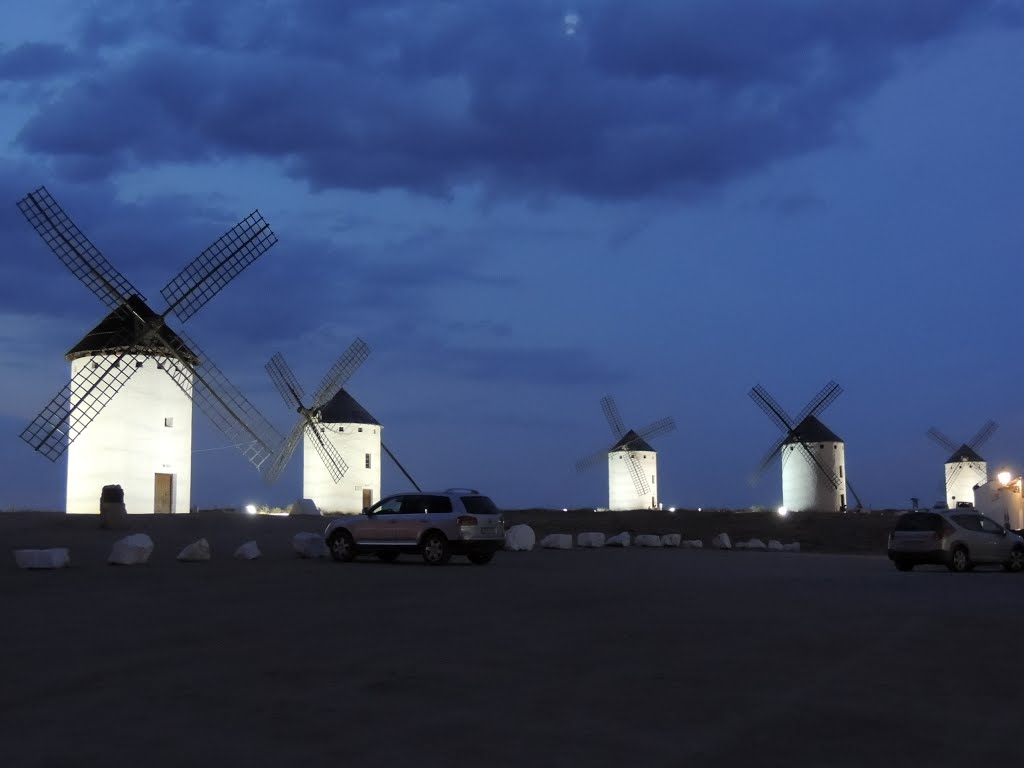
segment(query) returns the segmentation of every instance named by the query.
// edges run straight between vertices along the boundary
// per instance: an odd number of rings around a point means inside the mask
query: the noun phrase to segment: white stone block
[[[630,546],[631,542],[630,534],[627,532],[620,532],[620,533],[610,537],[606,541],[606,547],[626,547]]]
[[[154,543],[148,535],[139,533],[125,537],[115,542],[108,560],[108,564],[125,565],[146,564],[154,548]]]
[[[312,499],[306,498],[295,500],[288,508],[288,515],[293,516],[305,515],[314,516],[319,516],[322,514],[315,504]]]
[[[764,541],[756,538],[754,538],[747,541],[747,549],[753,550],[767,551],[767,546]]]
[[[672,534],[666,534],[661,536],[662,545],[668,547],[680,547],[682,539],[681,534],[674,533]]]
[[[24,569],[55,569],[70,566],[69,548],[48,548],[46,549],[22,549],[14,550],[14,555],[17,567]]]
[[[541,540],[540,545],[543,548],[568,550],[573,548],[573,540],[571,534],[553,533],[546,536]]]
[[[682,542],[682,546],[685,548],[696,549],[703,549],[703,540],[687,540]]]
[[[714,537],[711,544],[716,548],[726,550],[732,549],[732,544],[730,538],[727,533],[723,532]]]
[[[509,551],[528,551],[532,550],[536,543],[536,535],[533,529],[529,525],[523,524],[518,524],[510,527],[505,534],[505,543],[504,548]]]
[[[605,546],[606,538],[605,534],[600,532],[583,532],[577,535],[576,543],[578,547],[589,548],[600,548]]]
[[[235,550],[234,557],[237,559],[252,560],[261,557],[261,553],[255,541],[249,541],[244,543]]]
[[[769,551],[783,551],[783,546],[780,541],[773,539],[769,540],[767,547]]]
[[[204,537],[183,548],[177,557],[177,561],[188,562],[198,562],[210,560],[210,546],[208,542]]]
[[[639,547],[661,547],[662,545],[661,536],[650,534],[638,534],[634,540],[634,544]]]
[[[800,546],[799,542],[794,542],[783,545],[783,551],[792,552],[800,552]]]
[[[321,534],[305,532],[295,534],[292,540],[293,547],[297,554],[305,558],[314,558],[325,557],[329,555],[329,550]]]

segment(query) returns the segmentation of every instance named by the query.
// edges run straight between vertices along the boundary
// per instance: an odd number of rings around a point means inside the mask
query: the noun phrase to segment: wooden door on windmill
[[[164,473],[155,473],[154,513],[159,514],[170,514],[173,510],[173,475]]]
[[[365,487],[362,491],[362,505],[364,509],[370,507],[373,503],[373,490]]]

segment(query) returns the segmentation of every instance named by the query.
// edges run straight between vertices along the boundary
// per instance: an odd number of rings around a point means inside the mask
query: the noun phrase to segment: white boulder
[[[621,532],[606,539],[606,546],[613,547],[628,547],[631,543],[631,538],[629,532]]]
[[[55,569],[70,566],[69,548],[48,548],[46,549],[22,549],[14,550],[14,555],[17,567],[24,569]]]
[[[675,533],[671,534],[666,534],[661,536],[662,545],[668,547],[679,547],[682,540],[681,534]]]
[[[791,542],[793,543],[783,544],[783,551],[792,552],[800,552],[800,546],[799,542]]]
[[[600,532],[582,532],[577,535],[576,545],[585,548],[600,548],[605,546],[606,538],[605,534]]]
[[[702,540],[686,540],[681,543],[684,548],[698,549],[702,549],[704,545]]]
[[[234,557],[237,559],[252,560],[261,557],[261,553],[255,541],[248,541],[239,546],[234,553]]]
[[[714,537],[712,540],[712,545],[716,548],[726,550],[732,549],[732,544],[730,538],[727,533],[723,532]]]
[[[767,547],[769,551],[783,551],[783,546],[780,541],[774,539],[770,539],[768,543]]]
[[[153,540],[148,535],[140,533],[127,536],[117,541],[113,546],[108,560],[108,564],[125,565],[145,564],[152,553],[154,546]]]
[[[568,550],[573,548],[573,540],[571,534],[553,533],[546,536],[541,540],[540,545],[543,548]]]
[[[529,525],[523,524],[518,524],[510,527],[505,534],[505,543],[504,548],[509,551],[528,551],[532,550],[536,543],[536,535],[533,529]]]
[[[177,557],[177,561],[188,562],[198,562],[210,560],[210,547],[209,543],[204,537],[183,548]]]
[[[756,550],[765,551],[767,550],[767,546],[764,541],[757,538],[753,538],[746,542],[746,548],[750,550]]]
[[[305,532],[294,534],[292,541],[293,548],[300,557],[307,558],[314,558],[325,557],[329,555],[329,551],[322,535],[317,533]]]
[[[662,547],[661,536],[650,534],[639,534],[634,539],[634,544],[639,547]]]
[[[295,500],[288,508],[288,514],[291,516],[305,515],[312,516],[321,516],[320,511],[312,500],[307,498]]]

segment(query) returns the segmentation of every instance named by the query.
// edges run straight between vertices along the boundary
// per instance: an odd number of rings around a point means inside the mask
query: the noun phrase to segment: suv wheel
[[[439,532],[434,531],[426,535],[422,541],[421,548],[423,560],[430,565],[441,565],[446,564],[450,557],[450,550],[448,542],[444,535]]]
[[[955,572],[965,572],[969,570],[971,566],[971,562],[966,548],[961,545],[957,545],[950,554],[948,565],[949,570]]]
[[[1011,551],[1009,558],[1004,565],[1004,569],[1010,572],[1020,572],[1024,567],[1024,548],[1020,548],[1018,547]]]
[[[340,531],[333,534],[329,542],[330,551],[333,559],[338,562],[350,562],[355,558],[356,552],[354,542],[350,534],[344,531]]]
[[[470,562],[474,564],[481,565],[491,562],[494,556],[494,552],[475,552],[467,555]]]

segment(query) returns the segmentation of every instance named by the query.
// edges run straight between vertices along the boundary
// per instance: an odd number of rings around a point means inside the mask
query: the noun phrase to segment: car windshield
[[[462,496],[461,499],[468,513],[476,515],[499,515],[500,511],[489,497],[480,495],[469,495],[467,496]]]
[[[935,531],[941,529],[941,516],[930,513],[906,513],[898,519],[895,529],[898,531]]]

